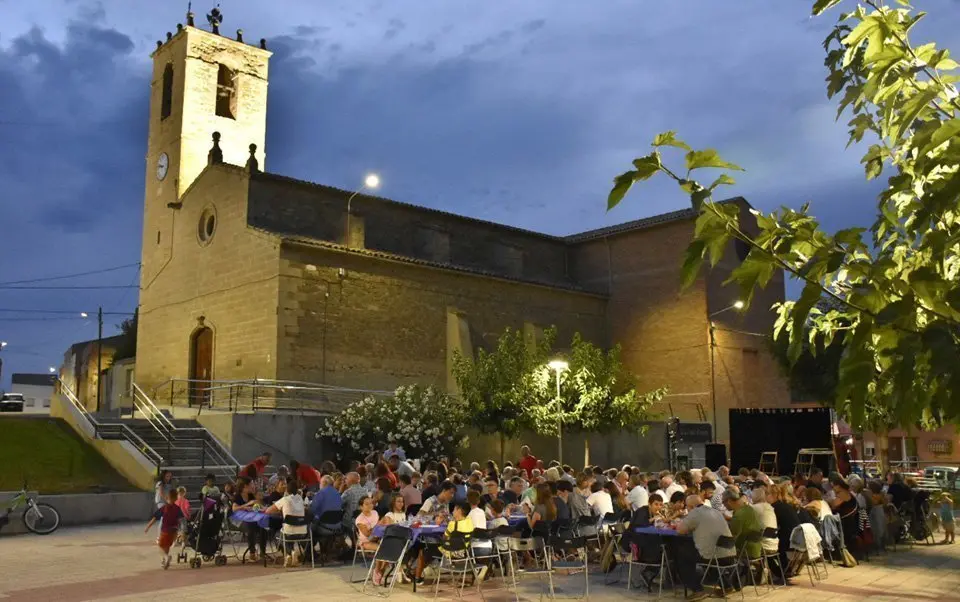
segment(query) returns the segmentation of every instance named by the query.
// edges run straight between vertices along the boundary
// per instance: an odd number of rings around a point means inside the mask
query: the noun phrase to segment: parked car
[[[932,480],[936,482],[939,489],[952,491],[957,489],[958,467],[944,466],[930,466],[925,468],[923,476],[925,480]]]
[[[20,393],[4,393],[0,398],[0,412],[23,412],[24,406],[24,396]]]

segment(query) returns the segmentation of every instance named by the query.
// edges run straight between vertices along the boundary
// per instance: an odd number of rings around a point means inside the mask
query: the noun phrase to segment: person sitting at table
[[[757,514],[763,529],[779,529],[775,510],[772,505],[768,501],[768,492],[766,486],[758,486],[751,491],[752,505]],[[780,543],[778,537],[770,538],[764,537],[761,543],[763,551],[768,554],[774,554],[778,552]]]
[[[357,544],[361,549],[374,552],[378,549],[379,545],[377,538],[373,536],[373,531],[379,522],[379,516],[374,507],[374,502],[373,498],[369,496],[365,496],[360,501],[360,512],[354,521],[357,529]],[[374,585],[381,585],[383,577],[384,564],[378,561],[375,567],[373,578]]]
[[[716,543],[720,536],[732,537],[731,530],[726,520],[720,512],[703,504],[700,496],[689,496],[686,501],[688,512],[686,516],[677,527],[677,534],[682,535],[692,535],[692,540],[685,538],[678,538],[675,548],[676,559],[674,565],[686,589],[691,591],[686,600],[701,600],[707,597],[697,570],[697,563],[705,564],[715,556],[723,563],[734,562],[736,553],[734,549],[717,548]]]
[[[252,482],[248,479],[242,477],[237,480],[237,486],[238,492],[232,501],[231,512],[245,511],[252,511],[253,507],[256,503],[255,494],[255,488]],[[260,548],[260,553],[264,554],[266,543],[266,533],[254,522],[243,522],[241,528],[246,531],[247,537],[249,560],[254,563],[257,562],[257,544],[259,538]]]
[[[626,499],[632,512],[635,511],[648,504],[649,498],[649,493],[643,483],[642,476],[638,474],[630,477]]]
[[[779,555],[778,560],[785,576],[789,561],[788,554],[791,547],[791,536],[795,528],[802,523],[798,512],[799,504],[790,501],[792,497],[787,490],[789,483],[783,483],[766,488],[767,500],[774,510],[778,531],[778,549]],[[779,571],[772,571],[776,581],[780,579]]]
[[[375,479],[375,483],[379,489],[379,479],[387,478],[391,490],[399,489],[399,482],[396,475],[385,462],[379,462],[374,469]]]
[[[518,476],[513,476],[508,482],[508,488],[504,490],[501,499],[508,505],[512,505],[519,504],[524,489],[524,481]]]
[[[706,480],[700,484],[700,488],[699,494],[704,504],[710,507],[716,507],[713,498],[718,493],[714,481]],[[719,496],[723,496],[721,492]]]
[[[406,509],[403,497],[398,493],[392,493],[389,497],[389,503],[385,505],[386,511],[382,514],[380,524],[386,525],[393,524],[402,524],[406,519]]]
[[[492,477],[487,477],[484,482],[484,492],[481,497],[481,507],[486,508],[489,503],[495,499],[500,499],[501,495],[498,480]]]
[[[730,488],[723,495],[723,501],[725,506],[732,514],[729,524],[730,530],[735,540],[738,553],[745,548],[749,559],[757,559],[761,557],[762,548],[760,541],[748,541],[748,535],[762,534],[763,528],[757,513],[738,490]]]
[[[453,501],[456,489],[453,483],[446,481],[441,486],[439,493],[427,499],[423,503],[419,513],[420,515],[429,516],[437,515],[442,517],[448,514],[449,510],[449,504]]]
[[[266,515],[279,514],[285,519],[289,516],[303,518],[305,514],[305,503],[299,492],[299,486],[294,479],[285,483],[285,492],[282,498],[264,510]],[[284,552],[284,567],[291,567],[299,566],[301,557],[299,545],[293,542],[287,542]],[[281,529],[284,534],[290,536],[301,536],[307,533],[307,525],[290,525],[284,520]]]
[[[631,528],[637,528],[648,527],[652,525],[655,519],[661,515],[663,507],[663,501],[659,494],[650,494],[648,504],[637,509],[632,515],[629,523]]]
[[[804,507],[818,523],[827,516],[832,514],[829,504],[823,500],[823,496],[819,487],[807,487],[804,492],[807,502]]]
[[[611,479],[604,484],[604,488],[610,496],[614,512],[619,513],[629,510],[629,504],[626,499],[625,494],[618,486],[616,482]]]
[[[335,487],[333,477],[329,475],[321,476],[320,487],[314,496],[310,506],[311,513],[315,522],[326,512],[339,511],[343,509],[343,501],[341,496]]]
[[[405,509],[410,507],[412,505],[418,505],[422,504],[422,496],[420,491],[413,484],[411,475],[400,475],[399,479],[401,487],[399,492],[404,501]]]
[[[467,494],[467,502],[470,508],[468,516],[476,529],[487,529],[487,519],[486,514],[480,505],[481,503],[481,495],[476,491],[470,490]]]
[[[375,508],[381,517],[389,511],[389,506],[393,491],[389,480],[384,477],[377,478],[377,489],[372,496],[375,502]]]
[[[354,522],[354,514],[358,511],[360,500],[364,497],[368,495],[365,489],[360,483],[360,475],[354,471],[346,475],[345,480],[346,490],[341,494],[344,516],[344,525],[351,529]]]
[[[277,471],[273,474],[267,482],[267,489],[274,489],[278,480],[282,478],[285,479],[290,476],[289,468],[285,465],[281,465],[277,467]]]
[[[557,521],[557,509],[549,485],[545,483],[537,484],[536,503],[532,510],[528,515],[528,525],[532,530],[539,521],[549,522]]]
[[[610,495],[598,481],[594,481],[591,487],[591,494],[586,500],[595,515],[602,518],[609,514],[614,512],[613,502]]]
[[[686,501],[687,498],[681,490],[677,492],[673,493],[666,508],[664,510],[664,517],[667,522],[673,522],[681,519],[687,514]]]
[[[588,483],[588,477],[581,475],[577,480],[575,484],[571,485],[568,496],[565,500],[570,510],[570,515],[571,521],[577,521],[583,516],[589,516],[593,513],[590,506],[587,502],[587,498],[581,492],[581,485]],[[558,493],[560,490],[560,485],[558,482]],[[567,489],[565,484],[564,490]],[[590,488],[587,488],[588,493]]]

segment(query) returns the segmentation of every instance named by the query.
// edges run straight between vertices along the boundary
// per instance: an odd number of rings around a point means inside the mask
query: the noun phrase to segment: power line
[[[54,314],[66,314],[75,315],[82,318],[84,313],[91,314],[96,310],[52,310],[0,308],[0,312],[15,313]],[[126,315],[130,316],[134,315],[134,312],[103,312],[103,315]]]
[[[139,267],[139,262],[135,263],[84,272],[70,274],[57,276],[12,281],[0,282],[0,287],[6,287],[9,285],[15,285],[49,281],[67,279],[116,271],[133,267]]]
[[[102,290],[138,288],[137,286],[129,285],[110,285],[88,286],[8,286],[0,285],[0,290]]]

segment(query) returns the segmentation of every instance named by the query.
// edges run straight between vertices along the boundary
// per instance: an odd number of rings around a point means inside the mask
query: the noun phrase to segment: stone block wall
[[[279,259],[278,241],[270,235],[248,228],[246,210],[247,175],[242,169],[228,165],[216,165],[205,171],[183,198],[182,209],[169,211],[175,224],[171,257],[151,280],[144,278],[141,291],[137,357],[137,382],[149,393],[151,387],[171,378],[187,378],[190,370],[190,337],[201,324],[213,329],[213,379],[274,378],[276,370],[277,326],[277,270]],[[216,230],[209,243],[203,244],[197,235],[201,213],[210,209],[216,212]]]
[[[281,270],[279,322],[278,378],[386,391],[404,383],[431,383],[447,387],[448,358],[454,344],[470,349],[481,345],[492,346],[505,327],[523,328],[525,323],[543,327],[557,325],[560,345],[566,345],[575,331],[600,344],[605,344],[605,299],[601,296],[495,279],[424,266],[399,263],[356,254],[296,245],[284,245],[281,252]],[[452,311],[467,324],[470,342],[465,342],[460,328],[449,328],[448,317]]]

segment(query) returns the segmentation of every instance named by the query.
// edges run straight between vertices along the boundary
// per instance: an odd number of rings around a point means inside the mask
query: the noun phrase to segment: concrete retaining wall
[[[325,419],[317,416],[306,416],[295,414],[269,413],[252,414],[203,412],[196,419],[230,449],[239,462],[246,463],[264,451],[268,451],[273,454],[273,464],[287,463],[291,459],[318,465],[325,457],[322,443],[313,436],[323,424]]]
[[[91,525],[115,522],[148,522],[153,506],[153,493],[142,492],[126,493],[80,494],[56,495],[39,495],[31,491],[30,496],[39,502],[50,504],[59,511],[61,518],[61,526]],[[9,517],[11,522],[0,530],[0,536],[18,534],[27,532],[22,520],[22,511],[26,508],[22,507]],[[15,492],[0,492],[0,499],[5,500],[10,498]]]

